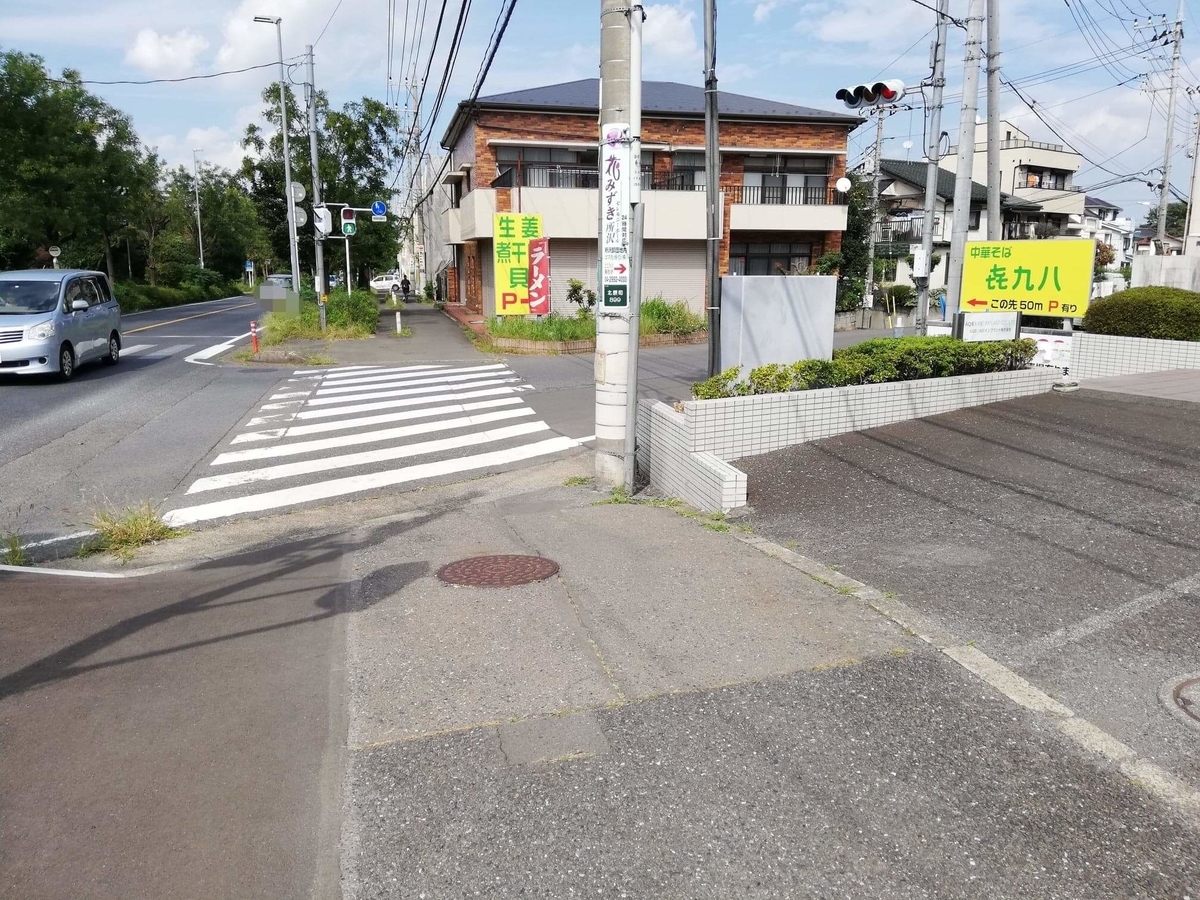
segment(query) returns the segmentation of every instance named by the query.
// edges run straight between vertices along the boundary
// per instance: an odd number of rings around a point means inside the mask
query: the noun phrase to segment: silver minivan
[[[41,269],[0,273],[0,375],[27,375],[57,373],[62,380],[70,379],[80,364],[95,360],[114,365],[119,361],[121,345],[120,311],[106,274],[97,271]]]

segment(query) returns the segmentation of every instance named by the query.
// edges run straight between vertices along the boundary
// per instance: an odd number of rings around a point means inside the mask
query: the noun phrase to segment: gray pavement
[[[750,523],[770,539],[837,566],[853,577],[891,592],[947,630],[979,647],[1166,770],[1200,787],[1200,732],[1164,704],[1161,694],[1200,669],[1200,510],[1200,455],[1200,405],[1123,393],[1083,390],[1074,394],[1047,394],[857,433],[739,461],[749,476]]]
[[[124,316],[123,321],[125,356],[116,367],[85,365],[71,383],[59,384],[50,379],[0,379],[0,532],[18,530],[31,542],[80,531],[98,508],[162,501],[178,487],[188,471],[274,383],[276,374],[190,363],[186,357],[244,336],[259,312],[251,299],[241,297]]]
[[[1200,403],[1200,370],[1191,370],[1181,369],[1135,375],[1088,379],[1081,383],[1081,387],[1096,390],[1131,394]]]
[[[108,583],[0,573],[0,720],[6,762],[0,770],[0,896],[357,898],[515,896],[946,898],[1185,898],[1200,880],[1195,828],[1140,787],[858,600],[671,509],[594,503],[603,495],[560,482],[588,468],[586,459],[561,459],[542,467],[385,498],[225,526],[147,549],[142,561],[160,574]],[[450,587],[435,580],[438,567],[467,555],[508,552],[543,554],[560,563],[560,575],[544,583],[501,591]],[[227,558],[252,534],[262,545]]]

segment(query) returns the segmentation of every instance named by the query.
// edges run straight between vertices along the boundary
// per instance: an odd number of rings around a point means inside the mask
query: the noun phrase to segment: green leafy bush
[[[176,306],[189,303],[241,295],[240,283],[224,281],[218,277],[217,281],[206,284],[186,283],[177,288],[142,284],[131,282],[118,282],[114,287],[114,294],[123,312],[127,313]]]
[[[902,284],[892,284],[887,287],[886,292],[887,298],[892,305],[897,308],[910,308],[916,306],[917,300],[917,293],[916,288],[910,285]]]
[[[577,279],[570,279],[568,282],[568,291],[566,297],[568,302],[575,304],[581,308],[594,308],[597,298],[595,290],[585,289],[583,282]]]
[[[377,327],[379,308],[375,293],[369,290],[354,290],[349,296],[343,291],[336,291],[330,294],[326,306],[326,320],[328,325],[340,328],[356,328],[367,334],[375,334]]]
[[[948,337],[875,338],[834,352],[832,360],[804,360],[791,364],[770,364],[752,370],[745,380],[738,381],[738,369],[731,369],[692,386],[694,399],[709,399],[825,388],[1017,370],[1027,368],[1037,352],[1036,342],[1031,340],[967,343]]]
[[[1200,294],[1180,289],[1161,287],[1142,287],[1122,291],[1092,302],[1084,318],[1084,329],[1099,334],[1188,341],[1200,341]]]
[[[487,332],[494,337],[547,341],[570,341],[595,339],[596,329],[594,314],[585,301],[575,316],[569,317],[556,313],[540,318],[511,316],[490,318]],[[684,301],[667,301],[660,297],[644,300],[641,308],[640,335],[663,334],[690,334],[706,329],[704,317],[692,312]]]

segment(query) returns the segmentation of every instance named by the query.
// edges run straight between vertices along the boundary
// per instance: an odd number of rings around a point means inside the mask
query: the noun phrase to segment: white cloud
[[[206,38],[185,28],[173,34],[161,34],[150,27],[140,30],[125,55],[125,62],[155,76],[176,76],[189,74],[195,70],[198,56],[210,46]]]
[[[779,4],[779,0],[765,0],[756,4],[753,14],[753,18],[755,22],[760,24],[768,19],[770,15]]]
[[[644,70],[649,74],[666,73],[678,78],[686,73],[688,81],[698,79],[702,62],[702,51],[697,35],[696,15],[687,2],[651,5],[645,7],[646,18],[643,29]]]

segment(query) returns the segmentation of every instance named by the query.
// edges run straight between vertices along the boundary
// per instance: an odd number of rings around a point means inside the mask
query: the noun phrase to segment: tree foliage
[[[1183,237],[1186,229],[1186,224],[1188,204],[1182,201],[1169,203],[1167,209],[1166,234],[1176,237]],[[1158,220],[1158,208],[1154,207],[1148,210],[1146,217],[1145,225],[1157,228]]]

